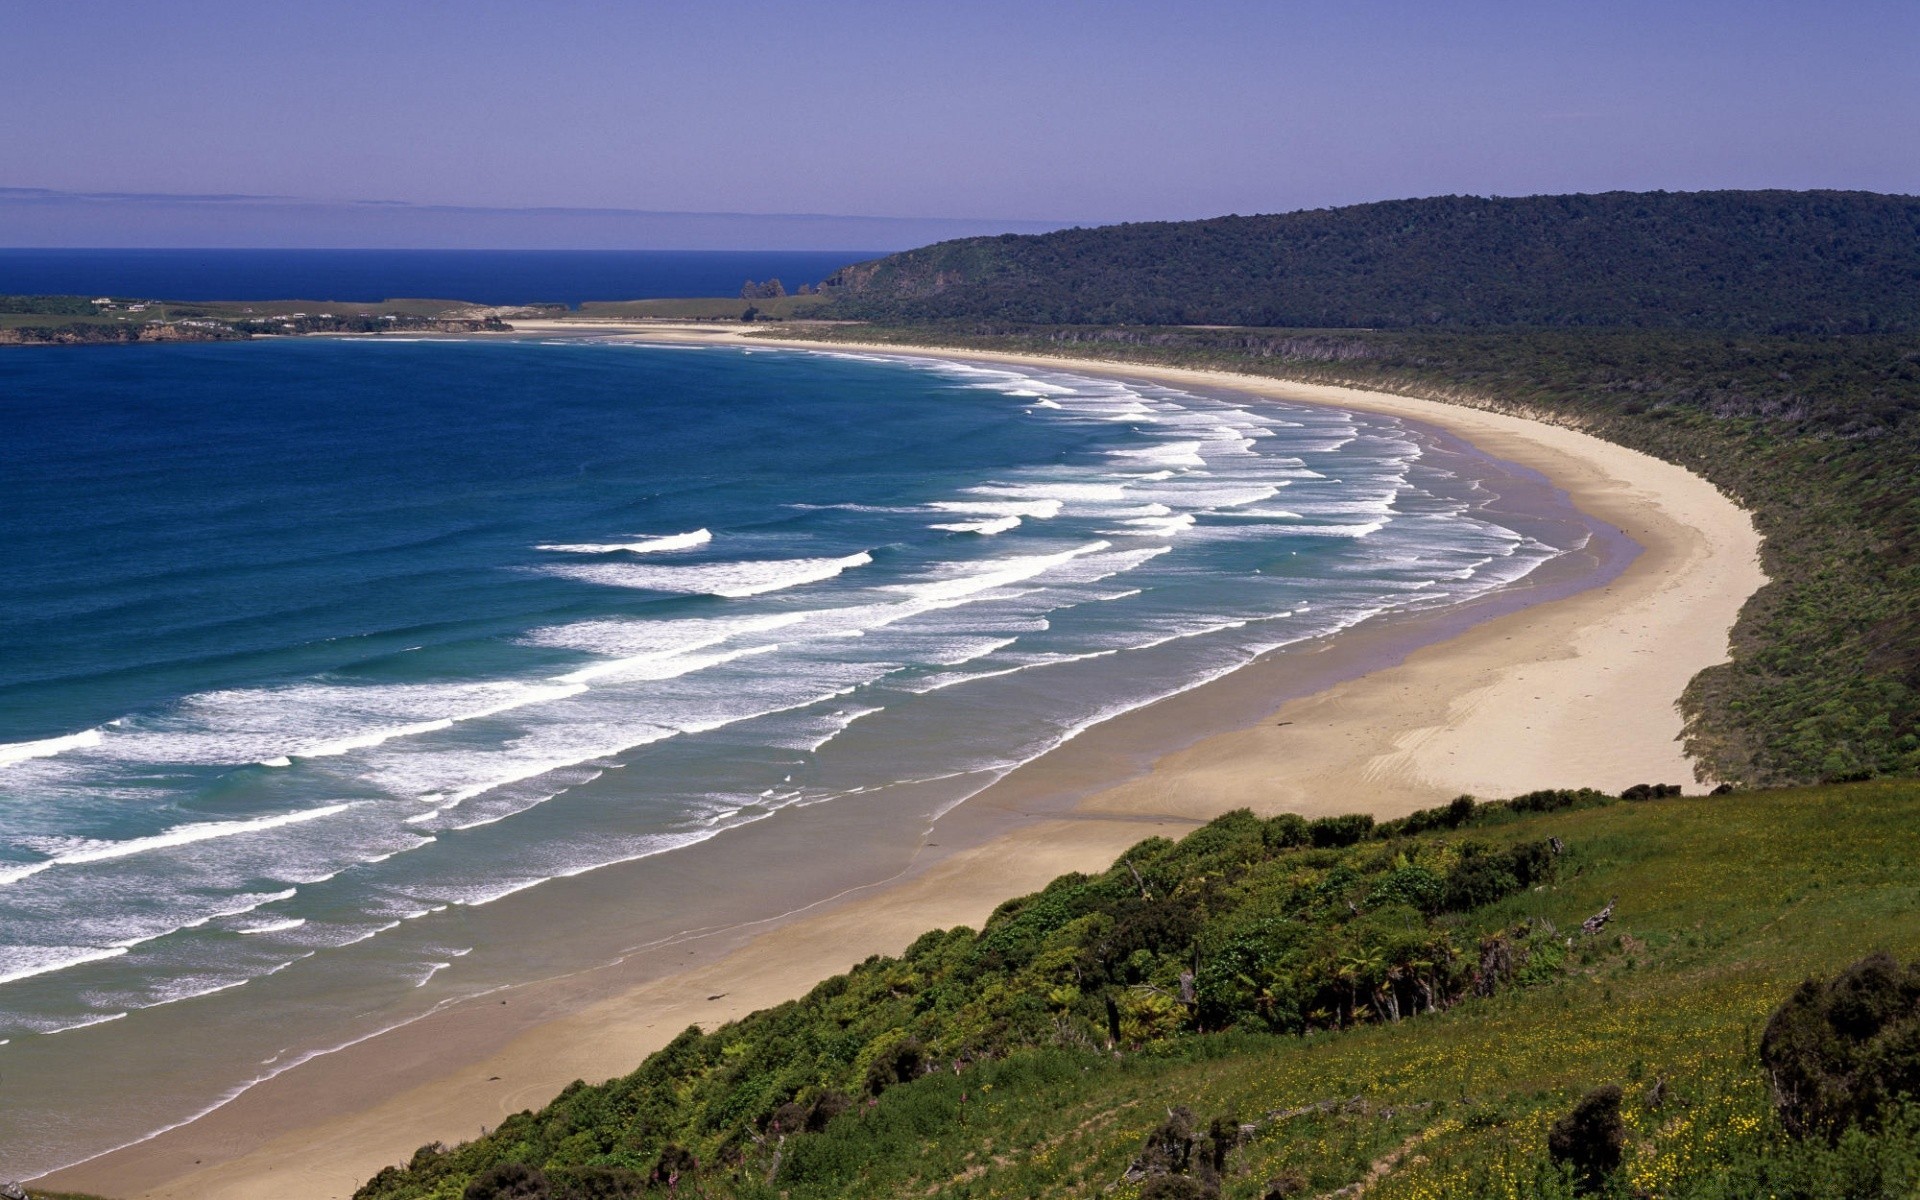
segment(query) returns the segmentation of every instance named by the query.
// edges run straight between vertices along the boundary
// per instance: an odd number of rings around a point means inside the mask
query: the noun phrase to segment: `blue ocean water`
[[[1502,524],[1479,461],[1388,417],[1209,396],[1117,380],[887,356],[585,342],[381,340],[17,349],[0,360],[0,843],[0,1069],[9,1080],[74,1075],[92,1036],[126,1039],[220,997],[312,998],[351,975],[338,1010],[405,1014],[496,982],[455,919],[546,882],[686,847],[789,807],[912,788],[917,801],[952,806],[1094,723],[1237,668],[1262,653],[1388,612],[1452,603],[1517,579],[1584,538],[1579,524]],[[225,1028],[238,1062],[292,1063],[285,1019],[269,1032]],[[44,1169],[98,1147],[7,1129],[14,1160]],[[318,1045],[332,1016],[308,1009]]]
[[[744,281],[779,278],[789,290],[820,282],[839,267],[879,256],[869,251],[610,251],[150,249],[62,249],[0,248],[0,294],[71,294],[188,300],[262,300],[291,298],[368,302],[397,298],[451,299],[501,305],[737,295]]]

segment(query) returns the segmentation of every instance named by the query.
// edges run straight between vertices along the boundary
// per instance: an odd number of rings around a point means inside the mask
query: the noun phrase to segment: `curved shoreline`
[[[1119,718],[1052,752],[947,815],[881,879],[849,877],[818,902],[714,931],[686,966],[657,961],[608,995],[550,990],[530,997],[540,1010],[507,1026],[494,1014],[472,1013],[392,1058],[384,1088],[361,1082],[328,1106],[248,1104],[47,1177],[56,1186],[131,1196],[334,1197],[425,1141],[466,1137],[511,1111],[542,1104],[574,1077],[601,1079],[627,1070],[689,1023],[714,1024],[790,998],[868,954],[896,951],[927,928],[979,923],[998,903],[1067,871],[1102,868],[1132,843],[1238,807],[1393,815],[1467,791],[1496,796],[1544,787],[1692,781],[1671,703],[1695,672],[1725,658],[1727,632],[1742,603],[1760,583],[1758,537],[1744,511],[1683,469],[1569,429],[1431,401],[1224,373],[947,349],[782,342],[784,348],[887,353],[1063,369],[1390,414],[1453,433],[1489,456],[1540,472],[1591,517],[1625,531],[1643,550],[1614,579],[1505,611],[1457,606],[1423,630],[1349,631],[1322,644],[1266,657],[1221,679]],[[670,341],[735,337],[710,328],[629,327]],[[306,1086],[345,1088],[353,1066],[338,1054]],[[1142,772],[1129,757],[1149,729],[1169,750]],[[621,333],[621,327],[564,322],[535,333]]]

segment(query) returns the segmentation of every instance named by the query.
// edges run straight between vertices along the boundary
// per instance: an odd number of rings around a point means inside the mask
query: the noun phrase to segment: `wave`
[[[830,579],[851,568],[872,563],[871,554],[862,552],[844,557],[767,560],[742,560],[716,563],[650,567],[617,564],[544,567],[547,574],[601,585],[675,593],[743,598]]]
[[[266,921],[262,923],[233,929],[234,933],[242,935],[256,935],[287,931],[303,927],[307,922],[307,918],[285,918]]]
[[[970,522],[941,523],[930,525],[933,529],[990,536],[1011,530],[1021,525],[1023,519],[1018,516],[1005,516]]]
[[[712,540],[712,533],[706,527],[685,533],[644,539],[635,542],[619,543],[547,544],[535,546],[538,550],[561,553],[597,555],[622,552],[636,554],[654,553],[686,549],[705,544]]]
[[[737,637],[779,629],[807,619],[806,613],[775,613],[747,617],[691,618],[667,620],[636,618],[604,618],[536,629],[518,639],[524,644],[585,652],[614,662],[588,666],[559,677],[562,681],[589,678],[603,669],[638,660],[666,659],[721,644]]]
[[[1277,527],[1290,535],[1332,537],[1363,539],[1387,527],[1389,521],[1385,519],[1361,523],[1329,525],[1286,525]]]
[[[1199,452],[1202,443],[1198,441],[1163,442],[1153,446],[1135,449],[1116,449],[1107,452],[1110,458],[1147,462],[1162,466],[1178,466],[1205,467],[1206,461]]]
[[[991,484],[965,489],[969,494],[1006,497],[1008,501],[1110,502],[1125,498],[1127,485],[1115,483],[1083,482],[1028,482]]]
[[[51,757],[72,749],[86,748],[97,745],[103,740],[100,729],[89,729],[77,733],[33,741],[0,744],[0,766],[33,759]]]
[[[130,952],[127,946],[92,947],[82,946],[17,946],[0,948],[0,985],[93,962],[122,956]]]
[[[75,1022],[44,1029],[39,1031],[44,1037],[111,1022],[126,1018],[129,1014],[126,1010],[110,1014],[90,1016]]]
[[[42,861],[0,870],[0,885],[10,884],[56,866],[102,862],[195,843],[264,831],[332,816],[354,806],[350,803],[339,803],[319,808],[246,820],[202,822],[178,826],[158,834],[120,841],[88,843]]]
[[[1048,519],[1058,516],[1063,507],[1063,502],[1057,498],[1029,501],[935,501],[927,507],[937,511],[958,514],[973,514],[992,517],[1010,516]]]
[[[366,731],[293,751],[291,757],[302,758],[328,757],[377,746],[389,740],[445,730],[456,723],[486,718],[521,707],[568,698],[587,690],[573,675],[563,676],[552,685],[525,687],[501,702],[443,718]]]
[[[1129,528],[1100,531],[1108,535],[1121,536],[1173,537],[1193,526],[1197,519],[1191,512],[1168,516],[1151,516],[1126,519],[1121,523]]]
[[[949,578],[910,583],[886,585],[886,590],[900,592],[922,601],[941,602],[951,601],[1026,580],[1069,562],[1080,556],[1108,549],[1112,543],[1102,540],[1059,553],[992,560],[981,569]]]

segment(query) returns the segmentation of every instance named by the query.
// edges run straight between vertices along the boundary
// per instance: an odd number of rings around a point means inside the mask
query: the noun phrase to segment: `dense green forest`
[[[467,1145],[427,1147],[362,1186],[358,1200],[570,1199],[653,1195],[768,1197],[958,1196],[1269,1197],[1324,1195],[1367,1179],[1370,1197],[1898,1197],[1920,1185],[1920,1122],[1902,1104],[1920,1088],[1920,973],[1869,953],[1920,951],[1911,900],[1920,888],[1920,788],[1903,781],[1676,799],[1643,787],[1621,800],[1586,791],[1544,792],[1486,805],[1467,799],[1396,822],[1227,814],[1176,843],[1152,838],[1097,876],[1072,875],[1002,906],[980,930],[931,931],[897,958],[872,958],[796,1000],[705,1033],[691,1028],[630,1074],[601,1085],[578,1084]]]
[[[1142,223],[946,242],[846,268],[828,282],[835,315],[890,322],[972,318],[1063,324],[1206,324],[1297,327],[1566,326],[1660,327],[1768,332],[1872,332],[1920,328],[1920,198],[1853,192],[1723,191],[1484,198],[1448,196],[1270,215]]]
[[[1379,389],[1514,412],[1577,427],[1690,468],[1755,512],[1771,582],[1748,604],[1735,630],[1733,662],[1698,675],[1684,699],[1690,749],[1716,778],[1757,785],[1920,773],[1920,335],[1726,335],[1664,330],[1300,331],[1015,325],[997,322],[953,322],[940,325],[815,328],[808,337],[1006,350],[1219,369]]]

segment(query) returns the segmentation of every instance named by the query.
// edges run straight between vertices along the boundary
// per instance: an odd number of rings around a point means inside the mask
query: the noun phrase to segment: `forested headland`
[[[890,322],[971,318],[1050,324],[1160,324],[1362,328],[1441,327],[1620,327],[1805,333],[1887,332],[1920,329],[1920,198],[1856,192],[1722,191],[1487,198],[1447,196],[1269,215],[1142,223],[951,241],[844,268],[824,288],[839,316]]]

